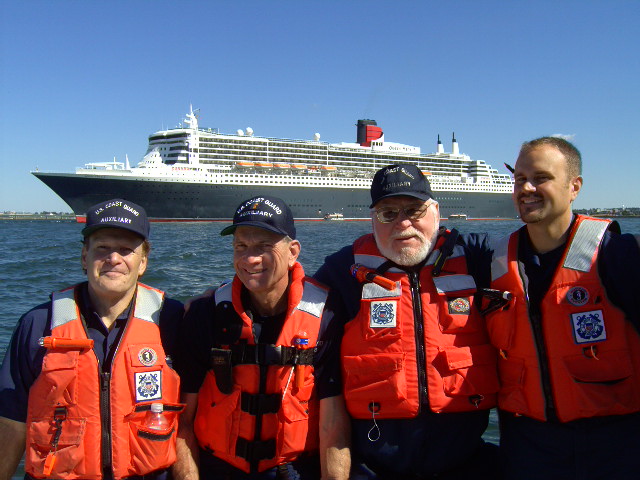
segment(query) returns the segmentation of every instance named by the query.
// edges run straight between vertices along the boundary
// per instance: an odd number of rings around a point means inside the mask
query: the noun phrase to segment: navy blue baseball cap
[[[98,229],[110,227],[128,230],[139,235],[145,239],[148,239],[150,231],[150,225],[144,208],[132,202],[121,199],[113,199],[101,202],[89,208],[86,214],[86,225],[81,234],[86,237],[90,235]]]
[[[221,231],[221,236],[232,234],[238,226],[251,226],[265,229],[280,234],[289,236],[292,240],[296,238],[296,232],[292,212],[286,203],[280,197],[266,196],[257,196],[242,202],[237,208],[233,218],[233,224],[225,228]]]
[[[420,169],[416,165],[410,164],[394,164],[385,167],[377,171],[373,179],[370,192],[372,201],[370,208],[384,198],[396,196],[411,196],[425,201],[434,198],[430,185],[427,179]]]

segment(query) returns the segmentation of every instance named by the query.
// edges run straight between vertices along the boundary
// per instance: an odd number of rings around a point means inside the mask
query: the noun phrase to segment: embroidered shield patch
[[[449,314],[456,315],[468,315],[470,311],[470,302],[468,298],[459,297],[459,298],[448,299],[448,308]]]
[[[136,397],[136,401],[144,401],[160,399],[162,398],[162,385],[161,387],[162,380],[161,371],[153,371],[149,372],[139,372],[135,373]]]
[[[371,302],[370,311],[370,328],[387,328],[396,327],[397,318],[396,310],[397,306],[397,302],[393,301],[375,301]]]
[[[566,297],[568,302],[575,306],[580,306],[584,305],[588,302],[589,298],[589,292],[583,287],[577,286],[572,288],[567,292]]]
[[[575,341],[579,344],[586,343],[597,342],[606,340],[606,329],[602,311],[600,310],[577,313],[571,315],[573,325]]]
[[[152,366],[156,364],[158,357],[156,353],[151,347],[146,347],[141,349],[138,353],[138,358],[141,363],[145,366]]]

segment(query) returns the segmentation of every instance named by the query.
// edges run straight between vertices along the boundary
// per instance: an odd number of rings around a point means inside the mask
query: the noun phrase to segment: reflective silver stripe
[[[609,222],[586,219],[581,222],[569,248],[563,267],[569,269],[585,272],[589,271],[591,267],[591,261],[600,244],[603,236],[609,226]]]
[[[138,288],[134,313],[134,317],[159,325],[159,316],[162,306],[164,298],[164,294],[155,290],[139,285]]]
[[[71,288],[63,291],[54,292],[52,295],[52,314],[51,327],[52,329],[63,325],[78,318],[74,293],[75,288]]]
[[[303,294],[300,302],[297,307],[298,310],[308,313],[318,318],[321,317],[328,294],[327,290],[309,282],[304,282]]]
[[[368,268],[375,269],[382,265],[384,263],[388,261],[388,259],[381,256],[373,255],[355,254],[354,257],[355,263],[361,264]],[[406,273],[400,269],[395,267],[391,267],[387,272],[398,273]]]
[[[436,249],[431,252],[425,265],[428,266],[435,264],[436,261],[440,254],[440,249]],[[448,258],[455,258],[459,257],[464,256],[465,252],[463,247],[459,245],[455,245],[453,249],[452,253]]]
[[[223,302],[232,302],[232,280],[222,286],[216,290],[214,294],[215,304],[217,305]]]
[[[501,238],[495,242],[493,256],[491,266],[491,271],[492,281],[494,281],[508,273],[508,253],[509,241],[512,234]]]
[[[472,276],[468,275],[449,275],[443,276],[432,277],[438,293],[444,293],[465,290],[476,289],[476,283]]]
[[[381,298],[396,297],[400,297],[401,291],[400,283],[396,281],[396,289],[392,291],[386,289],[373,283],[366,283],[363,285],[362,296],[363,299]]]

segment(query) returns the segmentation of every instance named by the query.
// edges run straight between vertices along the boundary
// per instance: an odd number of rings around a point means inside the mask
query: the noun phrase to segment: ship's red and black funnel
[[[376,120],[360,119],[362,120],[358,120],[357,127],[357,142],[362,146],[368,147],[371,146],[371,141],[379,139],[383,136],[383,132],[381,128],[377,126]]]

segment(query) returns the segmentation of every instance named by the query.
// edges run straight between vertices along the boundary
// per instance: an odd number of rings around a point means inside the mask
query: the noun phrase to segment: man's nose
[[[107,261],[109,261],[109,263],[114,264],[118,263],[122,261],[122,256],[117,251],[113,251],[109,253],[107,257]]]
[[[522,190],[529,192],[532,192],[536,190],[536,189],[532,182],[528,180],[524,182],[522,186]]]
[[[398,214],[398,216],[396,220],[396,226],[403,229],[408,227],[412,225],[412,220],[408,217],[403,209],[401,209]]]
[[[250,248],[245,251],[245,252],[243,256],[245,260],[251,262],[260,261],[263,253],[260,249],[256,248]]]

